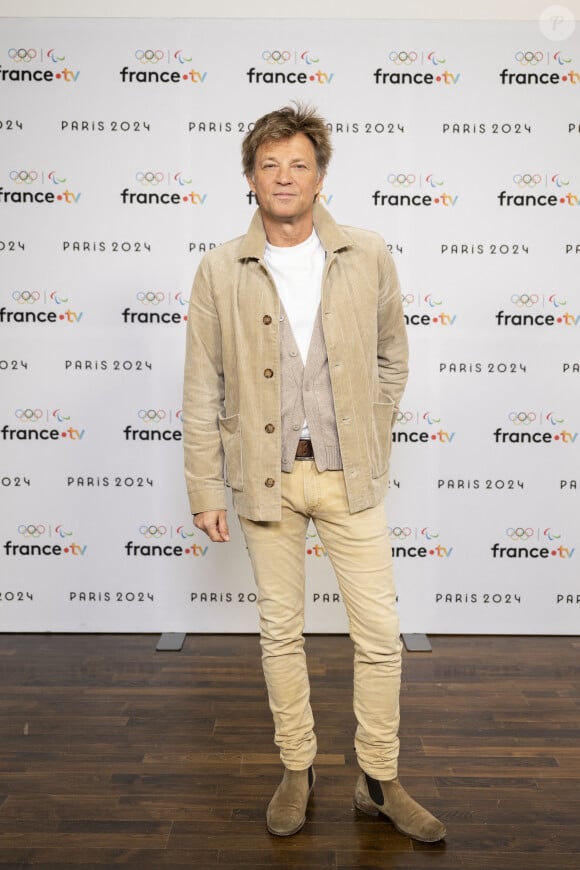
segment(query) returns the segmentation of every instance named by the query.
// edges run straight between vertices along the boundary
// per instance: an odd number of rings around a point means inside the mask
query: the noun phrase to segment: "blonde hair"
[[[317,167],[320,174],[325,174],[332,154],[332,147],[330,139],[330,134],[325,121],[314,108],[306,106],[300,103],[295,103],[296,108],[289,106],[271,112],[263,116],[256,121],[254,127],[245,136],[242,142],[242,162],[244,174],[252,177],[254,170],[257,150],[265,141],[287,139],[298,133],[302,133],[308,137],[312,143],[315,151]]]

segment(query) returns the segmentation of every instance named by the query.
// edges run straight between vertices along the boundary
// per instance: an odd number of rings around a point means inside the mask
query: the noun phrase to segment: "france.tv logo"
[[[0,67],[0,81],[29,82],[63,82],[69,84],[74,84],[79,80],[80,70],[69,69],[68,65],[63,65],[66,59],[64,52],[54,48],[46,49],[20,47],[8,49],[7,54],[11,67],[7,68]],[[37,65],[44,64],[43,68]]]
[[[440,532],[428,526],[422,527],[398,526],[389,527],[389,536],[394,557],[413,558],[429,558],[446,559],[451,557],[454,551],[454,547],[449,545],[448,540],[444,545]]]
[[[120,193],[122,205],[174,205],[187,204],[195,206],[203,206],[207,199],[207,193],[202,193],[192,188],[193,180],[189,174],[181,171],[173,172],[165,172],[158,170],[149,169],[136,172],[135,181],[141,189],[136,191],[126,187]]]
[[[71,187],[64,173],[53,170],[48,171],[26,168],[15,168],[8,171],[8,181],[11,186],[7,190],[0,186],[0,203],[19,204],[30,203],[28,204],[41,203],[73,205],[78,204],[82,194]]]
[[[396,426],[392,434],[392,443],[422,443],[439,444],[448,446],[453,442],[456,433],[443,427],[441,418],[430,411],[409,411],[400,409],[395,422]]]
[[[425,295],[415,293],[411,291],[402,294],[401,299],[403,306],[405,323],[410,326],[428,326],[451,327],[455,325],[457,318],[457,314],[451,313],[439,294],[429,293]]]
[[[392,85],[425,85],[456,86],[460,80],[462,73],[448,69],[446,56],[436,50],[392,49],[387,53],[386,62],[390,68],[386,71],[379,67],[372,74],[375,84]]]
[[[514,525],[506,528],[503,538],[503,543],[495,542],[490,549],[493,558],[522,559],[548,559],[553,558],[561,560],[569,560],[574,556],[575,548],[566,545],[562,540],[562,535],[552,527],[538,528]]]
[[[168,84],[175,84],[184,83],[200,85],[205,83],[208,73],[198,69],[193,65],[193,54],[185,49],[168,49],[145,47],[134,50],[133,59],[138,66],[137,70],[124,66],[119,73],[122,84],[149,84],[153,83]]]
[[[496,196],[500,207],[550,207],[559,206],[578,207],[580,203],[580,195],[570,190],[570,179],[558,172],[543,173],[539,172],[516,171],[511,178],[512,192],[515,187],[516,192],[509,193],[505,188]]]
[[[290,84],[331,85],[335,73],[321,69],[319,53],[311,50],[269,47],[262,50],[259,57],[259,62],[267,66],[267,70],[259,70],[253,66],[246,72],[246,77],[249,84]]]
[[[411,171],[398,170],[389,172],[385,179],[391,191],[376,190],[371,197],[374,206],[438,206],[446,208],[452,208],[457,204],[459,196],[445,189],[445,181],[439,174],[430,172],[425,174]]]

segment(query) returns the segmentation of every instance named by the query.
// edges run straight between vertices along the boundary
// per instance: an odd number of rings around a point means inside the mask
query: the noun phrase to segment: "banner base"
[[[407,651],[412,652],[418,651],[428,652],[432,652],[432,647],[426,634],[415,633],[407,634],[403,633],[402,636],[403,642]]]
[[[186,635],[185,633],[176,633],[168,632],[161,635],[156,646],[156,651],[179,651],[182,649]]]

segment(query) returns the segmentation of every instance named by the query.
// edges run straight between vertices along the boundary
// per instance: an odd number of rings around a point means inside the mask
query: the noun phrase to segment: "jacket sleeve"
[[[399,280],[393,259],[383,242],[383,247],[380,255],[379,268],[380,281],[378,307],[378,331],[377,352],[380,388],[384,397],[394,401],[396,416],[408,377],[408,344],[406,328],[403,312]]]
[[[226,508],[224,473],[224,456],[219,429],[219,418],[224,402],[224,382],[220,325],[214,298],[209,265],[204,257],[197,271],[193,284],[189,306],[187,328],[183,399],[183,436],[186,484],[192,513]]]

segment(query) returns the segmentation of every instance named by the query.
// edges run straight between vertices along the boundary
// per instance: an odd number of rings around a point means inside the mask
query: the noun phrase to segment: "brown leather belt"
[[[299,439],[296,455],[296,459],[300,460],[304,460],[313,459],[314,455],[311,441],[307,439]]]

